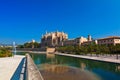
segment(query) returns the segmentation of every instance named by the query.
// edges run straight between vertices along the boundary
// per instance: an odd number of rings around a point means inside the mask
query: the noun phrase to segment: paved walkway
[[[0,80],[10,80],[16,70],[18,66],[21,61],[25,56],[17,55],[13,56],[15,57],[10,57],[0,58]]]
[[[94,60],[107,62],[116,63],[120,64],[120,59],[115,59],[115,56],[111,57],[109,56],[105,57],[101,57],[91,56],[77,55],[68,54],[60,53],[56,53],[54,54],[61,55],[68,56],[80,58],[89,59]]]

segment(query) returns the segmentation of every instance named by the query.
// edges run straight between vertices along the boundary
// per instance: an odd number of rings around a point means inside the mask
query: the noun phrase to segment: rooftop
[[[120,37],[118,36],[109,36],[109,37],[97,39],[100,40],[111,39],[120,39]]]

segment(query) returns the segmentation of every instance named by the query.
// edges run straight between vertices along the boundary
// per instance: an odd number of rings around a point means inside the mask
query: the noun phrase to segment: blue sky
[[[120,0],[0,0],[0,43],[11,43],[14,41],[15,41],[20,44],[31,40],[34,39],[39,42],[40,42],[41,35],[45,33],[47,29],[48,32],[59,30],[57,31],[63,31],[69,34],[69,38],[73,38],[81,36],[83,36],[87,37],[88,34],[91,34],[93,38],[99,38],[109,36],[120,36]]]

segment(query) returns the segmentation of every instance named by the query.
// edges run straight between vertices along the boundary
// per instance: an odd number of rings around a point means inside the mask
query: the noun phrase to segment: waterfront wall
[[[91,56],[79,55],[68,54],[62,53],[54,53],[57,55],[68,56],[73,57],[86,59],[91,60],[100,61],[104,62],[115,63],[120,64],[120,60],[118,59],[113,58],[109,57],[103,57]]]
[[[15,50],[20,51],[46,51],[46,49],[44,48],[18,48]]]
[[[55,52],[55,48],[47,48],[46,51],[48,53],[54,53]]]
[[[40,72],[37,67],[34,63],[32,59],[29,54],[26,55],[27,59],[27,66],[26,70],[27,68],[26,75],[26,79],[29,80],[44,80]]]

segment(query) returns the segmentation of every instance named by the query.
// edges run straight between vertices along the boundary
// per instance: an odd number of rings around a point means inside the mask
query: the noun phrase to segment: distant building
[[[90,39],[92,37],[88,35],[88,41],[83,42],[81,45],[85,46],[84,45],[96,44],[101,45],[113,45],[120,44],[120,37],[116,36],[113,36],[99,39],[94,40]]]
[[[60,32],[56,31],[56,32],[47,33],[47,31],[45,35],[42,35],[41,43],[41,47],[50,47],[63,46],[63,42],[68,39],[68,35],[66,33],[62,32]]]
[[[83,37],[78,37],[80,38],[76,38],[75,41],[75,45],[80,46],[81,46],[81,44],[88,41],[88,39]]]
[[[75,46],[75,39],[70,39],[66,40],[63,42],[63,46]]]
[[[0,44],[0,47],[13,47],[13,45],[11,44]]]
[[[80,38],[71,39],[64,41],[64,46],[77,46],[75,45],[79,46],[84,42],[88,41],[87,38],[82,37],[78,37]]]
[[[88,34],[88,38],[82,37],[83,36],[73,39],[68,39],[68,35],[66,33],[62,32],[55,32],[47,33],[46,31],[46,34],[42,36],[41,43],[41,47],[45,47],[43,48],[47,47],[51,47],[64,46],[80,46],[85,44],[83,43],[87,44],[85,43],[89,44],[89,42],[92,42],[91,36],[89,35]]]
[[[97,45],[98,44],[97,40],[91,40],[93,41],[88,41],[84,42],[81,44],[82,46],[95,44]]]
[[[80,45],[84,46],[84,45],[97,44],[97,40],[92,40],[92,39],[91,35],[88,35],[88,38],[83,38],[81,41]]]
[[[120,37],[116,36],[113,36],[99,39],[93,40],[91,36],[89,35],[88,34],[88,38],[83,37],[79,37],[74,39],[68,39],[68,35],[67,34],[63,32],[60,32],[56,31],[58,32],[54,32],[48,33],[46,31],[46,34],[42,36],[41,43],[41,47],[45,47],[43,48],[47,47],[51,47],[66,46],[81,46],[94,44],[103,45],[113,45],[120,44]]]
[[[98,44],[101,45],[103,44],[108,45],[113,45],[120,44],[120,37],[116,36],[110,36],[112,37],[100,38],[102,39],[97,39]]]

